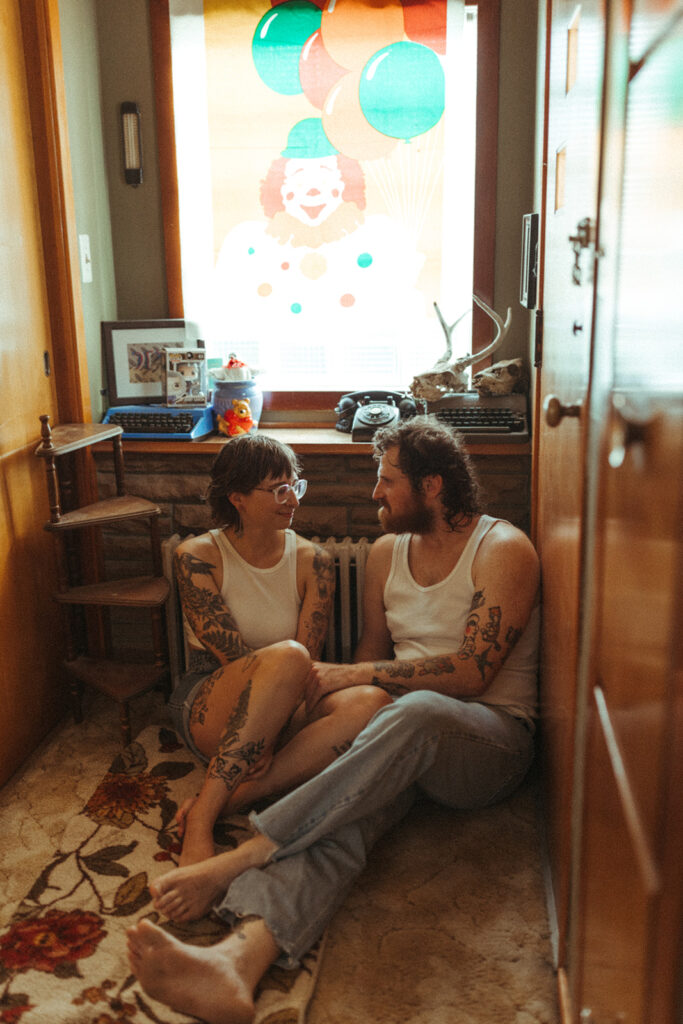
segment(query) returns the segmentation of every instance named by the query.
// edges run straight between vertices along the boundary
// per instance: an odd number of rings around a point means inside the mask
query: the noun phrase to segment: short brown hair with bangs
[[[301,468],[297,455],[289,446],[263,434],[245,434],[230,438],[214,462],[211,469],[211,477],[207,493],[207,500],[211,509],[214,525],[220,527],[228,526],[241,530],[241,522],[239,513],[228,497],[234,492],[249,493],[269,478],[297,477]]]

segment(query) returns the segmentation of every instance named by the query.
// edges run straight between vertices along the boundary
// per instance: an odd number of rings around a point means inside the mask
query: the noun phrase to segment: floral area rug
[[[153,909],[148,883],[176,865],[180,844],[172,821],[180,803],[199,790],[204,771],[170,729],[149,727],[117,757],[79,814],[67,825],[60,849],[46,856],[46,864],[0,936],[0,1024],[188,1024],[196,1019],[177,1013],[148,997],[130,972],[126,954],[125,929],[145,916],[189,944],[209,946],[227,934],[227,927],[211,915],[185,926],[164,922]],[[321,961],[324,937],[296,972],[272,967],[261,982],[257,1000],[256,1024],[303,1024]],[[233,848],[250,835],[247,818],[236,816],[218,823],[214,838],[221,849]]]

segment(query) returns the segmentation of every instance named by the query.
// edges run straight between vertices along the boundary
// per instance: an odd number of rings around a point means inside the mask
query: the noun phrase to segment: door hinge
[[[534,366],[539,368],[542,364],[543,346],[543,309],[537,309],[535,315],[535,332],[534,355]]]

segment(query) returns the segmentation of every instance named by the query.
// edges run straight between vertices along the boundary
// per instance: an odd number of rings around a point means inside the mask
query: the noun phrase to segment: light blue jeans
[[[502,710],[474,702],[466,702],[423,690],[406,695],[378,711],[348,750],[321,773],[252,818],[255,828],[279,845],[267,866],[246,871],[233,882],[215,911],[228,923],[250,915],[264,919],[283,954],[278,963],[293,968],[321,934],[366,862],[367,855],[379,837],[408,812],[418,789],[438,803],[456,809],[471,809],[493,803],[510,794],[523,779],[533,759],[534,745],[531,726]]]

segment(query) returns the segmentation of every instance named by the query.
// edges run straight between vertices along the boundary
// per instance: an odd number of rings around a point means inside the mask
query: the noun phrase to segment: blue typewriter
[[[134,440],[197,440],[210,434],[214,430],[212,411],[211,407],[180,408],[165,406],[143,405],[112,406],[104,416],[103,423],[117,425],[123,428],[122,438]]]

